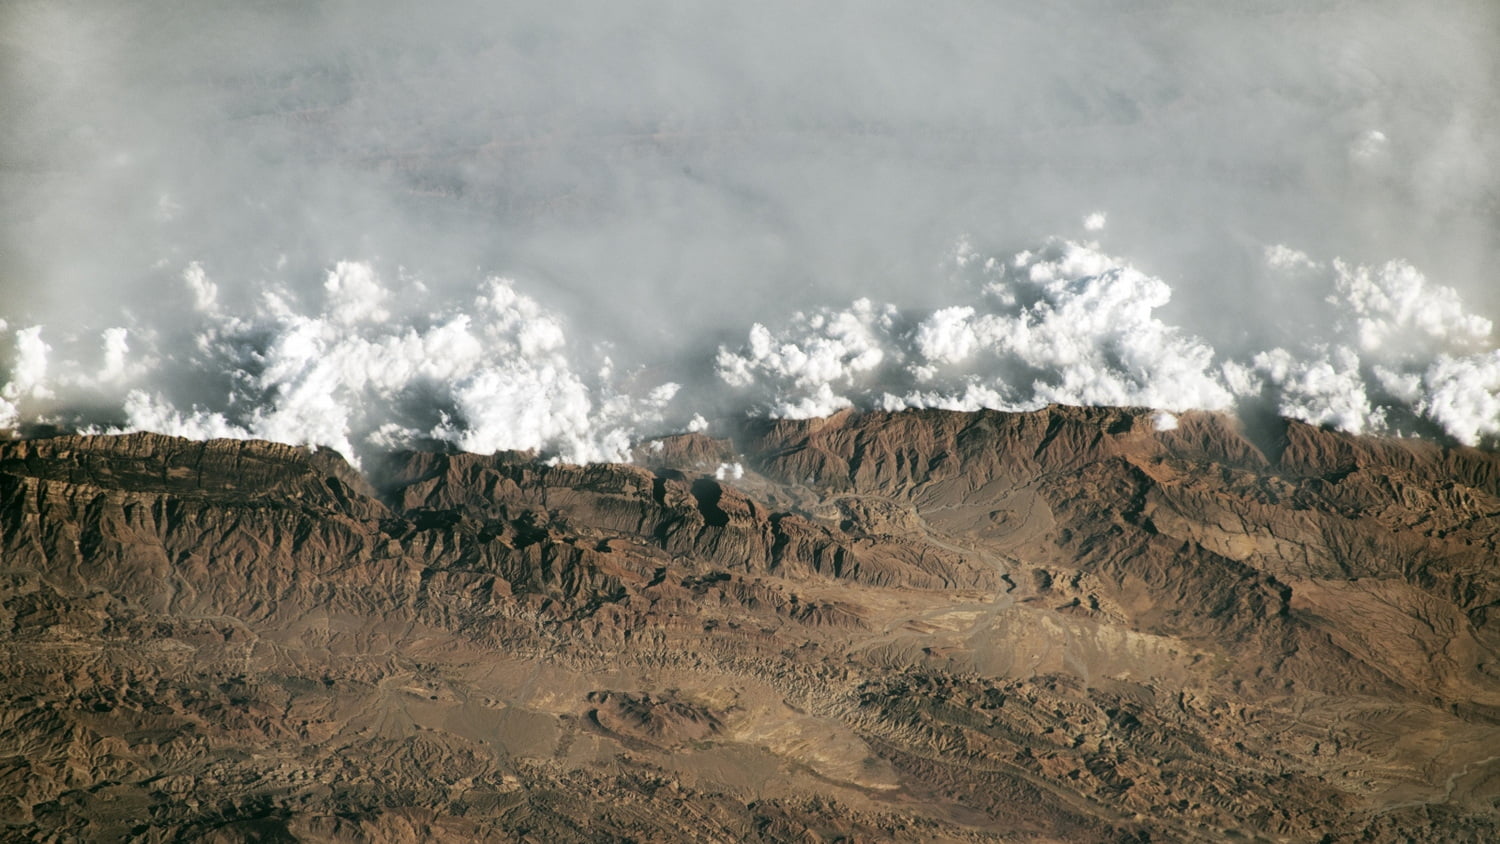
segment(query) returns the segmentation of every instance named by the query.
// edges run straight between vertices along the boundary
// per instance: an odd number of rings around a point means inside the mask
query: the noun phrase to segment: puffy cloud
[[[1269,401],[1283,415],[1356,433],[1442,431],[1461,443],[1500,441],[1500,353],[1491,345],[1491,321],[1468,311],[1458,294],[1400,260],[1372,266],[1316,259],[1283,244],[1264,250],[1266,268],[1320,295],[1330,314],[1288,314],[1289,343],[1226,355],[1190,331],[1163,318],[1172,287],[1093,244],[1059,239],[1010,255],[985,255],[965,239],[952,259],[966,292],[957,303],[919,311],[859,298],[847,307],[797,312],[782,326],[755,323],[738,346],[721,346],[712,360],[716,383],[689,388],[626,366],[570,341],[564,321],[505,279],[486,278],[465,304],[427,311],[428,288],[402,272],[393,286],[368,262],[344,261],[325,271],[311,301],[268,286],[236,315],[219,303],[219,287],[198,262],[182,271],[196,322],[167,337],[133,326],[53,339],[40,325],[9,332],[10,361],[0,392],[0,429],[37,421],[70,424],[68,397],[117,408],[118,416],[93,426],[153,430],[193,437],[257,437],[336,449],[351,457],[438,440],[472,452],[530,448],[572,461],[627,459],[633,441],[666,430],[702,431],[729,407],[788,419],[824,416],[849,407],[1029,410],[1048,404],[1151,406],[1155,428],[1169,431],[1182,410],[1231,408],[1244,400]],[[688,374],[703,361],[678,361],[667,371]]]
[[[573,461],[626,459],[636,424],[658,420],[679,389],[675,383],[659,384],[638,398],[614,394],[609,384],[588,382],[574,370],[561,321],[504,279],[488,279],[463,311],[397,319],[389,306],[395,296],[368,262],[339,262],[326,274],[321,304],[305,309],[275,291],[265,293],[251,314],[230,318],[214,306],[214,286],[199,264],[190,265],[184,276],[195,293],[204,325],[197,335],[199,352],[217,371],[221,388],[184,411],[159,392],[133,390],[121,402],[127,430],[147,429],[193,437],[251,437],[333,448],[356,460],[365,452],[405,446],[423,439],[446,440],[465,450],[536,449]],[[45,374],[45,361],[35,361],[39,340],[34,331],[17,335],[30,356],[22,355],[12,377],[17,394]],[[106,370],[123,370],[124,330],[106,335]]]
[[[913,338],[917,351],[922,358],[933,364],[958,364],[969,358],[983,343],[981,334],[989,334],[992,328],[988,320],[975,325],[975,308],[968,306],[956,306],[936,310],[918,325]],[[932,368],[923,368],[922,373],[932,372]]]
[[[1357,354],[1346,346],[1309,358],[1298,358],[1281,348],[1258,354],[1252,360],[1252,367],[1261,373],[1276,390],[1278,410],[1282,415],[1320,425],[1328,425],[1354,434],[1383,428],[1385,414],[1371,405]]]
[[[52,397],[52,391],[47,384],[47,380],[51,348],[42,338],[42,326],[37,325],[14,332],[15,355],[8,379],[0,393],[6,400],[13,403],[21,399],[34,398],[43,399]]]
[[[825,310],[795,314],[788,329],[776,334],[760,323],[751,327],[746,344],[736,351],[721,346],[716,359],[718,376],[731,387],[749,387],[758,383],[771,385],[765,403],[773,415],[789,418],[807,418],[826,415],[851,405],[849,399],[836,392],[862,382],[884,364],[893,350],[890,339],[896,329],[897,313],[894,306],[877,307],[867,299],[859,299],[846,310]]]
[[[1064,241],[1051,244],[1043,253],[1014,261],[1014,270],[988,288],[1001,302],[1028,301],[1032,302],[1007,319],[990,322],[985,333],[990,346],[1045,374],[1031,384],[1037,395],[1047,401],[1072,404],[1146,405],[1174,410],[1227,407],[1233,401],[1213,366],[1215,352],[1206,342],[1157,318],[1155,312],[1170,302],[1171,288],[1165,283],[1099,251],[1096,246]]]
[[[252,435],[247,429],[233,424],[221,413],[194,407],[186,413],[179,411],[161,396],[142,390],[132,390],[124,399],[124,410],[130,421],[130,429],[150,431],[195,439],[228,438],[243,439],[248,438]]]
[[[126,376],[129,347],[127,330],[121,326],[105,330],[103,334],[104,357],[103,366],[98,376],[101,381],[118,381]]]
[[[342,324],[351,325],[361,322],[385,322],[391,315],[382,306],[389,294],[376,278],[374,269],[368,262],[352,261],[340,261],[327,274],[324,286],[329,317]]]
[[[195,309],[207,313],[215,312],[218,307],[218,290],[216,285],[208,280],[207,273],[200,262],[192,262],[183,270],[182,279],[193,295]]]
[[[969,301],[917,314],[860,300],[848,310],[799,315],[778,332],[757,324],[742,347],[718,352],[718,376],[775,416],[806,417],[849,407],[1027,410],[1048,404],[1149,406],[1165,412],[1152,418],[1159,427],[1176,423],[1171,413],[1191,409],[1229,409],[1248,398],[1268,398],[1286,416],[1355,433],[1403,432],[1406,418],[1425,419],[1462,443],[1479,443],[1500,433],[1495,353],[1474,352],[1488,343],[1491,321],[1469,312],[1454,289],[1431,283],[1411,264],[1398,260],[1375,266],[1320,261],[1284,244],[1265,249],[1266,268],[1298,284],[1324,288],[1334,318],[1304,325],[1291,345],[1229,357],[1158,314],[1171,300],[1170,286],[1087,243],[1059,240],[1006,258],[981,256],[966,239],[956,251],[955,266],[974,280]]]
[[[96,408],[121,402],[134,383],[148,374],[154,359],[150,354],[132,354],[130,331],[124,327],[111,327],[97,334],[52,332],[41,325],[10,332],[9,368],[0,379],[0,428],[13,428],[26,423],[36,423],[85,428],[91,427],[87,419],[81,422],[74,416],[76,403]],[[52,343],[43,337],[63,335]]]
[[[1414,404],[1417,412],[1437,423],[1448,434],[1461,442],[1472,445],[1500,440],[1500,349],[1486,353],[1459,358],[1440,355],[1421,376],[1423,391]]]
[[[1404,353],[1428,353],[1441,348],[1471,348],[1483,342],[1491,333],[1492,323],[1480,315],[1468,313],[1457,292],[1451,287],[1430,284],[1422,273],[1405,261],[1390,261],[1378,267],[1352,266],[1335,259],[1336,289],[1332,302],[1352,319],[1359,347],[1363,352],[1389,358]]]
[[[1214,367],[1214,350],[1203,341],[1158,319],[1154,313],[1171,299],[1169,286],[1098,250],[1096,245],[1057,240],[1037,252],[1022,252],[1008,261],[986,260],[973,302],[900,318],[894,305],[879,307],[860,299],[848,311],[800,315],[780,334],[757,324],[740,350],[719,350],[719,376],[732,387],[758,387],[771,397],[762,401],[779,415],[817,415],[856,403],[882,406],[1020,409],[1048,403],[1142,405],[1176,409],[1228,407],[1234,399]],[[961,245],[957,263],[967,267],[975,258]],[[879,371],[880,379],[861,377]]]
[[[1482,351],[1490,342],[1492,321],[1470,312],[1454,288],[1432,283],[1409,262],[1396,260],[1375,266],[1355,265],[1336,259],[1325,265],[1281,244],[1266,250],[1266,266],[1303,284],[1320,283],[1331,289],[1325,301],[1333,307],[1331,324],[1308,327],[1303,342],[1291,349],[1279,348],[1254,355],[1249,365],[1227,368],[1235,393],[1245,396],[1270,389],[1283,415],[1356,433],[1401,431],[1398,419],[1407,415],[1426,420],[1461,443],[1473,445],[1500,435],[1500,407],[1496,403],[1496,353]]]
[[[1274,244],[1264,249],[1264,260],[1268,267],[1278,271],[1287,272],[1316,269],[1319,265],[1315,262],[1305,253],[1282,244]]]

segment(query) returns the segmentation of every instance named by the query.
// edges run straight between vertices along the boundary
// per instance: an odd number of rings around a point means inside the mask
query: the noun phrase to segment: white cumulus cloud
[[[1267,273],[1311,294],[1307,301],[1327,312],[1287,313],[1284,340],[1271,348],[1223,350],[1168,316],[1173,290],[1167,282],[1090,243],[1057,238],[1016,254],[984,254],[966,238],[951,257],[960,300],[929,308],[906,308],[865,298],[752,325],[741,343],[721,345],[712,359],[712,383],[691,380],[701,358],[650,369],[618,364],[601,349],[578,343],[561,317],[505,279],[488,277],[462,301],[433,307],[427,286],[401,272],[390,281],[369,261],[338,261],[303,296],[266,284],[232,313],[203,264],[190,262],[181,273],[192,311],[174,335],[133,323],[93,332],[61,332],[39,325],[4,330],[5,371],[0,381],[0,429],[41,422],[84,429],[153,430],[193,437],[253,437],[333,448],[351,457],[439,440],[468,451],[537,450],[568,461],[627,460],[633,441],[669,430],[703,431],[734,408],[785,419],[825,416],[846,408],[1034,409],[1049,403],[1150,407],[1156,430],[1170,430],[1182,411],[1267,403],[1285,416],[1356,433],[1442,434],[1464,444],[1500,442],[1500,360],[1490,320],[1471,311],[1459,294],[1401,259],[1373,265],[1318,258],[1281,243],[1262,252]],[[70,410],[69,401],[116,409],[101,421]]]
[[[276,292],[266,292],[252,313],[230,318],[213,306],[215,286],[197,263],[185,273],[206,323],[198,335],[199,351],[219,368],[224,390],[183,410],[159,392],[134,390],[123,400],[124,430],[154,430],[191,437],[251,437],[333,448],[356,460],[368,450],[400,447],[424,439],[446,440],[465,450],[535,449],[572,461],[626,459],[636,424],[657,420],[678,389],[676,384],[659,384],[638,398],[615,394],[609,384],[589,382],[575,370],[561,321],[503,279],[489,278],[464,310],[397,319],[390,305],[394,294],[368,262],[344,261],[326,273],[321,304],[304,310]],[[35,360],[35,332],[22,338],[32,352],[14,385],[32,384],[46,369]],[[124,333],[106,337],[110,361],[124,352]]]
[[[866,300],[856,301],[848,310],[796,317],[781,333],[757,325],[741,348],[719,350],[719,376],[730,386],[761,390],[764,404],[776,415],[816,415],[856,404],[876,406],[1023,409],[1048,403],[1142,405],[1175,409],[1228,407],[1234,400],[1214,365],[1214,350],[1203,341],[1155,316],[1170,299],[1170,287],[1090,245],[1058,240],[1035,252],[1023,252],[1006,261],[984,261],[985,283],[973,291],[973,303],[902,316],[894,305],[876,306]],[[878,370],[881,379],[861,378]],[[960,267],[973,262],[960,254]]]
[[[1491,321],[1476,314],[1468,313],[1457,292],[1451,287],[1430,284],[1422,273],[1405,261],[1390,261],[1378,267],[1352,266],[1335,259],[1332,266],[1336,275],[1334,303],[1343,307],[1353,321],[1359,348],[1365,353],[1388,357],[1405,352],[1429,353],[1436,348],[1473,348],[1488,338],[1492,329]]]
[[[43,327],[39,325],[16,331],[14,335],[15,356],[9,375],[9,379],[0,390],[0,394],[11,403],[27,398],[49,398],[53,391],[47,386],[50,346],[41,338]]]
[[[1315,259],[1281,243],[1264,249],[1266,268],[1303,286],[1322,288],[1333,317],[1323,322],[1308,322],[1290,345],[1226,355],[1192,332],[1161,317],[1173,294],[1169,284],[1090,244],[1061,239],[1009,256],[984,257],[965,239],[953,262],[975,282],[966,301],[920,313],[859,300],[846,310],[799,314],[780,330],[756,324],[741,347],[719,349],[719,378],[774,416],[821,416],[846,407],[1028,410],[1048,404],[1148,406],[1165,412],[1153,418],[1158,427],[1175,424],[1174,411],[1231,409],[1248,398],[1268,398],[1281,415],[1354,433],[1411,433],[1410,419],[1424,420],[1460,442],[1474,444],[1500,436],[1500,364],[1491,344],[1491,321],[1470,311],[1453,288],[1431,282],[1410,263],[1396,260],[1373,266]]]

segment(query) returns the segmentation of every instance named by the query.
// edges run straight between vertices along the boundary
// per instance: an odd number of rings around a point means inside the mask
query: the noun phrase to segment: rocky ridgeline
[[[914,412],[748,423],[728,441],[690,434],[642,446],[635,465],[554,465],[529,454],[403,453],[365,480],[335,454],[261,442],[195,442],[148,434],[13,441],[0,450],[0,826],[9,837],[63,840],[1070,840],[1494,840],[1500,832],[1500,455],[1418,441],[1358,438],[1282,421],[1249,435],[1228,417],[1191,413],[1159,432],[1147,410],[1052,408],[1030,414]],[[727,482],[714,469],[733,460],[749,471]]]

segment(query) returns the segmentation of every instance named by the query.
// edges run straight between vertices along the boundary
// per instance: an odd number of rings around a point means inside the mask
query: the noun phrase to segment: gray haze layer
[[[219,373],[203,373],[204,336],[253,346],[288,323],[228,324],[276,290],[292,311],[316,314],[337,261],[367,262],[388,292],[391,320],[415,319],[419,333],[472,303],[488,275],[504,276],[565,329],[571,351],[609,358],[643,384],[685,383],[673,417],[688,416],[692,391],[720,386],[713,350],[744,343],[751,323],[786,324],[794,310],[844,307],[861,296],[918,314],[974,299],[973,279],[952,267],[956,242],[990,256],[1037,248],[1053,237],[1092,240],[1173,288],[1161,316],[1228,358],[1300,343],[1331,289],[1267,267],[1267,249],[1281,244],[1326,267],[1337,256],[1358,267],[1402,259],[1486,318],[1498,314],[1500,7],[1491,2],[1188,2],[682,3],[88,2],[11,0],[0,13],[0,289],[9,330],[41,324],[55,384],[38,391],[13,370],[8,400],[56,415],[73,403],[117,407],[126,388],[145,387],[184,411],[278,398],[264,380],[265,353],[240,354]],[[98,337],[109,327],[126,327],[134,368],[120,366],[118,390],[86,373],[110,365]],[[183,278],[195,265],[214,286],[217,323],[202,328],[204,301]],[[18,339],[0,368],[28,362]],[[59,377],[70,343],[80,372]],[[733,408],[723,397],[702,401],[710,415]],[[1108,224],[1085,232],[1085,216],[1104,211]]]

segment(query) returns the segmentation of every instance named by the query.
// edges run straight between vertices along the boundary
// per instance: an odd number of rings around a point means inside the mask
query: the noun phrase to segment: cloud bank
[[[1145,406],[1167,411],[1236,409],[1245,401],[1267,399],[1285,416],[1356,433],[1414,434],[1436,429],[1462,444],[1476,445],[1500,437],[1500,351],[1495,350],[1490,320],[1467,312],[1455,289],[1431,283],[1414,266],[1396,260],[1377,267],[1351,266],[1337,258],[1325,265],[1281,244],[1265,250],[1267,271],[1294,275],[1298,283],[1324,289],[1333,321],[1287,315],[1299,340],[1291,346],[1225,355],[1188,329],[1168,322],[1158,313],[1171,301],[1171,286],[1100,250],[1097,243],[1058,239],[1035,251],[982,258],[961,244],[954,266],[972,281],[976,302],[915,313],[860,299],[847,308],[798,313],[778,331],[756,324],[743,345],[721,347],[716,362],[721,381],[746,391],[766,414],[799,418],[825,415],[846,407],[1032,410],[1048,404]],[[1160,428],[1175,424],[1168,414],[1157,419]]]
[[[795,313],[776,329],[755,323],[741,343],[721,345],[712,360],[714,379],[689,391],[640,367],[619,369],[604,346],[571,343],[565,321],[501,278],[484,279],[466,304],[423,312],[432,291],[416,277],[383,280],[370,262],[339,262],[326,272],[316,296],[266,290],[253,308],[234,315],[220,307],[217,287],[200,263],[184,267],[180,280],[195,302],[191,341],[162,345],[148,332],[137,339],[123,326],[101,332],[95,357],[56,357],[40,325],[9,332],[15,363],[0,393],[5,424],[61,417],[66,395],[93,395],[93,430],[151,430],[191,437],[254,437],[337,449],[355,459],[416,444],[443,442],[467,451],[532,449],[574,462],[627,459],[633,442],[665,431],[709,429],[705,406],[793,419],[823,416],[847,407],[1033,410],[1050,403],[1151,407],[1158,430],[1175,427],[1175,412],[1269,404],[1286,416],[1355,433],[1436,434],[1473,446],[1500,440],[1500,357],[1489,320],[1468,313],[1459,295],[1401,261],[1372,267],[1318,261],[1281,244],[1265,251],[1266,268],[1323,290],[1334,321],[1303,316],[1296,345],[1225,354],[1191,331],[1162,317],[1172,288],[1090,241],[1053,239],[1038,249],[987,257],[962,241],[948,271],[968,284],[966,303],[925,310],[859,299],[847,306]],[[187,400],[161,387],[198,381]],[[691,378],[696,363],[686,360],[679,371]]]
[[[463,308],[395,318],[392,311],[411,314],[428,293],[422,282],[407,278],[397,291],[382,281],[368,262],[340,262],[327,272],[320,295],[301,303],[282,291],[269,291],[244,315],[229,315],[217,305],[217,289],[200,264],[189,264],[182,276],[196,303],[196,327],[188,355],[175,348],[150,349],[151,367],[129,365],[127,329],[113,328],[103,333],[103,363],[91,378],[80,361],[65,362],[72,387],[93,390],[104,402],[117,403],[122,421],[95,430],[149,430],[196,438],[249,437],[333,448],[353,458],[427,441],[444,441],[464,450],[533,449],[576,462],[625,459],[640,427],[654,423],[679,386],[663,382],[639,397],[616,396],[611,362],[602,357],[594,374],[575,370],[561,323],[505,279],[486,279]],[[16,401],[37,403],[56,396],[47,379],[49,364],[40,326],[15,332],[19,366],[4,390],[14,420]],[[186,409],[158,390],[159,384],[183,381],[189,369],[210,383]]]
[[[1101,3],[1096,0],[681,4],[657,0],[493,4],[470,0],[281,3],[13,0],[0,14],[0,425],[145,428],[285,438],[360,452],[421,437],[471,448],[536,447],[576,459],[619,455],[622,440],[748,411],[802,416],[842,406],[1028,407],[1047,400],[1231,408],[1255,402],[1348,430],[1417,432],[1477,443],[1495,435],[1493,319],[1499,314],[1500,149],[1500,6],[1486,0],[1336,2],[1273,0],[1230,10],[1182,0]],[[958,266],[951,245],[969,232]]]

